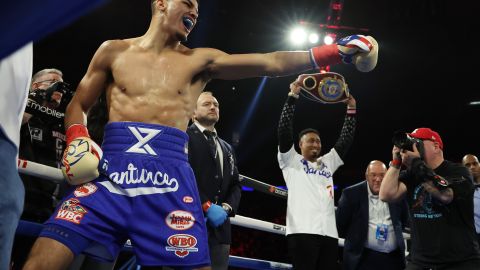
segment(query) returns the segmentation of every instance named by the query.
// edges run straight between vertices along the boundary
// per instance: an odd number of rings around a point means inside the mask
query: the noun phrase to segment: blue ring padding
[[[283,263],[279,263],[261,260],[256,259],[246,258],[235,256],[230,255],[229,260],[229,266],[236,267],[251,269],[257,269],[261,270],[270,269],[292,269],[291,265]],[[35,237],[39,235],[43,228],[43,225],[41,224],[28,221],[20,220],[17,229],[16,233],[22,235]],[[126,244],[122,250],[127,251],[132,251],[132,246]],[[131,265],[128,266],[131,267]]]

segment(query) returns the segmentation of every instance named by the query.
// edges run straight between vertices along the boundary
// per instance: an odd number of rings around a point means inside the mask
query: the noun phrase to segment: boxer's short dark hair
[[[318,135],[319,136],[320,136],[319,131],[315,129],[311,128],[309,128],[302,130],[299,134],[299,139],[301,139],[303,135],[307,134],[308,133],[314,133]]]

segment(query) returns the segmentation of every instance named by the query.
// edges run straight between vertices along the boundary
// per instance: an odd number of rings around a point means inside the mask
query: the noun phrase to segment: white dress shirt
[[[379,199],[378,195],[374,195],[371,191],[367,183],[369,210],[368,233],[367,241],[365,247],[379,252],[389,253],[397,249],[397,244],[393,225],[389,210],[388,203],[384,202]],[[377,227],[383,224],[388,227],[387,238],[385,241],[376,238]]]
[[[213,131],[216,135],[214,136],[214,140],[216,144],[217,152],[219,156],[221,168],[221,172],[223,175],[223,152],[217,137],[217,133],[215,128]],[[206,128],[201,125],[201,124],[195,121],[194,124],[199,128],[203,135],[204,130],[206,130]],[[204,133],[205,138],[208,140],[208,139]]]
[[[479,187],[475,189],[474,196],[474,218],[476,233],[479,234],[480,234],[480,187]]]

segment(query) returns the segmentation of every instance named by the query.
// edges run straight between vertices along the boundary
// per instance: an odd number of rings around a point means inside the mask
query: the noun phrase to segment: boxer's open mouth
[[[194,25],[194,21],[191,17],[185,16],[183,16],[182,20],[185,27],[188,32],[190,32],[192,29]]]

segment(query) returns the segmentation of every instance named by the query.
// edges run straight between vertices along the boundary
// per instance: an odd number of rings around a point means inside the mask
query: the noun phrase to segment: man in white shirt
[[[380,189],[380,185],[387,170],[386,166],[382,161],[374,160],[368,164],[365,174],[366,180],[344,189],[336,211],[336,219],[339,236],[345,238],[343,257],[343,269],[347,270],[374,269],[405,269],[405,246],[402,234],[402,228],[406,225],[408,218],[408,208],[405,200],[395,203],[386,203],[380,200],[378,195]]]
[[[30,81],[32,75],[33,55],[32,43],[28,44],[0,61],[0,80],[3,84],[0,88],[0,127],[0,185],[2,188],[2,194],[0,197],[0,269],[9,269],[9,263],[12,246],[16,228],[23,209],[24,191],[23,185],[18,174],[17,163],[20,127],[23,113],[25,109]]]
[[[347,101],[347,112],[341,134],[335,145],[327,154],[320,156],[321,150],[321,144],[318,131],[311,129],[307,129],[299,133],[301,155],[296,152],[293,143],[293,116],[296,102],[300,88],[297,80],[290,85],[290,92],[283,108],[278,127],[279,147],[278,159],[288,190],[287,215],[287,241],[289,253],[292,259],[293,266],[296,270],[337,269],[338,247],[338,236],[335,222],[333,174],[343,163],[344,158],[353,140],[355,126],[356,102],[352,95]]]

